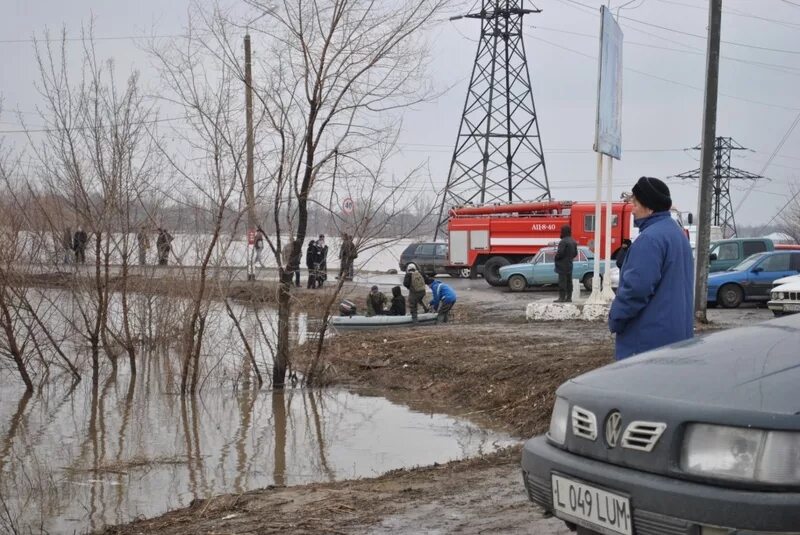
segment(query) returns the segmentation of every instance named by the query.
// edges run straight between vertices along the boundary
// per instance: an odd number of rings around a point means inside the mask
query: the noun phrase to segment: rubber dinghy
[[[388,327],[407,326],[413,325],[411,315],[399,316],[390,316],[386,315],[366,316],[355,315],[351,316],[334,316],[330,318],[330,326],[343,329],[364,329]],[[418,324],[424,325],[435,324],[437,316],[437,313],[423,313],[418,315]]]

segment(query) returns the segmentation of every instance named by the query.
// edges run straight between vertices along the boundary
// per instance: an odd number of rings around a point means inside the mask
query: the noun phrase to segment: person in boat
[[[449,285],[445,284],[438,280],[431,278],[426,281],[431,288],[432,298],[430,304],[431,311],[437,311],[437,323],[447,323],[449,320],[449,314],[456,301],[456,293]]]
[[[381,292],[379,290],[378,286],[373,285],[367,297],[367,316],[383,315],[385,314],[386,296]]]
[[[392,298],[390,307],[386,315],[397,316],[404,316],[406,313],[406,308],[405,299],[402,293],[400,286],[394,286],[392,289]]]

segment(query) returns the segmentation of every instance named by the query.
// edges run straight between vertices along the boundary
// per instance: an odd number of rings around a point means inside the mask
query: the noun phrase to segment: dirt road
[[[611,361],[613,342],[603,323],[526,323],[523,317],[525,304],[536,299],[554,299],[551,291],[514,294],[488,287],[483,281],[452,281],[460,295],[453,324],[413,329],[343,333],[327,341],[325,381],[372,391],[415,408],[434,410],[473,419],[490,428],[508,431],[522,440],[547,429],[555,388],[567,379]],[[519,446],[491,455],[437,466],[392,472],[376,478],[283,488],[270,488],[194,502],[190,507],[152,519],[107,529],[108,534],[271,533],[347,533],[366,534],[403,533],[529,533],[549,535],[570,533],[559,520],[545,518],[526,500],[519,469]],[[765,309],[749,308],[736,311],[710,311],[719,328],[768,319],[772,315]],[[380,276],[366,282],[388,287],[396,283],[397,277]],[[364,298],[366,286],[349,288],[352,298]],[[306,358],[301,348],[294,359]]]

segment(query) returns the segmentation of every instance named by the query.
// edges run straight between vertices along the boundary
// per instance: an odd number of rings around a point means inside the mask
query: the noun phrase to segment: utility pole
[[[254,247],[255,241],[256,223],[254,189],[254,145],[253,122],[252,82],[251,63],[251,48],[249,32],[244,38],[245,60],[245,90],[246,112],[246,191],[248,240],[247,249],[247,280],[255,280],[255,252]]]
[[[704,105],[701,156],[701,173],[698,203],[698,223],[696,247],[695,312],[695,319],[703,323],[707,323],[707,299],[711,214],[714,179],[714,164],[719,74],[721,30],[721,18],[722,0],[709,0],[709,12],[706,83]]]

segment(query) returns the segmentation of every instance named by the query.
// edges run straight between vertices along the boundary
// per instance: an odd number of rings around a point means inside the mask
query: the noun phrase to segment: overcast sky
[[[752,150],[736,152],[732,165],[773,179],[758,182],[737,216],[738,225],[766,224],[790,198],[790,184],[800,182],[800,128],[790,131],[800,113],[800,0],[728,0],[724,1],[719,111],[716,135],[730,137]],[[698,167],[699,151],[687,150],[700,142],[708,0],[636,0],[618,13],[624,34],[623,152],[621,161],[615,163],[615,197],[632,186],[641,174],[665,178]],[[557,199],[589,200],[593,199],[596,161],[592,148],[595,111],[599,17],[599,0],[540,0],[534,3],[544,12],[526,17],[526,47],[552,195]],[[0,20],[0,87],[5,109],[0,129],[20,147],[24,136],[10,132],[19,128],[19,120],[9,112],[19,108],[34,127],[39,119],[33,114],[39,99],[32,86],[36,76],[30,37],[65,26],[72,36],[79,36],[80,26],[94,16],[96,36],[116,38],[99,41],[98,51],[115,59],[119,74],[139,68],[146,83],[156,85],[152,68],[132,37],[150,34],[181,34],[186,24],[188,0],[138,0],[134,2],[105,0],[3,0],[5,14]],[[446,180],[479,33],[478,20],[443,21],[431,37],[431,79],[440,88],[452,87],[440,99],[409,111],[404,118],[398,171],[426,161],[434,182],[441,188]],[[696,212],[696,183],[669,180],[676,206],[685,211]],[[734,207],[742,200],[749,183],[737,183],[733,192]],[[477,2],[463,1],[464,12]],[[624,1],[612,1],[613,12]],[[770,160],[783,139],[781,150]]]

